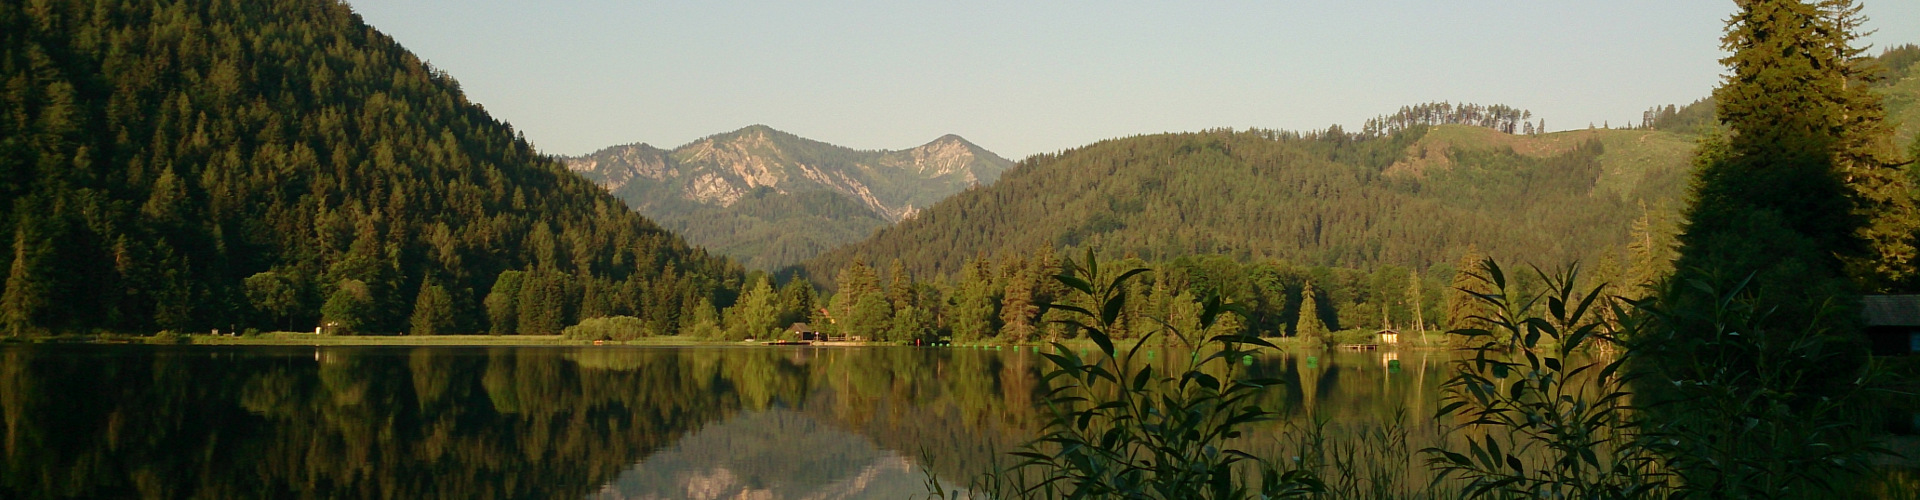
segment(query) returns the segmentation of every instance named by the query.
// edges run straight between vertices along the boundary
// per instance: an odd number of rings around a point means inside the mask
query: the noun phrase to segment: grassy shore
[[[437,335],[433,336],[379,335],[358,336],[336,335],[320,335],[304,332],[271,332],[237,336],[196,334],[184,335],[165,332],[155,335],[103,334],[64,335],[37,337],[0,337],[0,343],[69,343],[235,345],[321,345],[344,346],[585,346],[596,345],[591,341],[565,338],[559,335]],[[661,336],[625,341],[606,341],[599,345],[672,347],[683,346],[756,345],[759,343],[718,340],[687,336]],[[968,343],[954,343],[950,348],[1027,349],[1052,345],[1048,342],[1031,342],[1019,344],[988,341]],[[1266,339],[1284,351],[1320,351],[1322,346],[1295,337]],[[1091,340],[1079,338],[1059,341],[1070,348],[1091,350],[1097,347]],[[1402,343],[1400,349],[1445,349],[1444,344]],[[1116,348],[1124,352],[1138,341],[1129,339],[1115,341]],[[871,343],[836,343],[832,345],[863,345],[878,346],[907,344],[875,342]],[[1157,338],[1143,350],[1158,350],[1168,348]]]
[[[272,332],[249,336],[228,336],[192,335],[187,337],[189,343],[197,345],[341,345],[364,346],[586,346],[597,345],[592,341],[565,338],[559,335],[445,335],[423,336],[346,336],[291,332]],[[736,345],[744,343],[681,336],[649,337],[625,342],[607,341],[598,345],[669,346]]]

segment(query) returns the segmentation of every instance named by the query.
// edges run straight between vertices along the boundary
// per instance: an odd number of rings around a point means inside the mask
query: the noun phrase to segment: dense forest
[[[803,265],[804,275],[824,284],[856,257],[878,262],[897,257],[914,276],[951,276],[979,254],[998,256],[1052,246],[1064,249],[1093,247],[1110,256],[1165,262],[1185,255],[1224,254],[1247,263],[1275,259],[1300,265],[1367,269],[1386,264],[1418,269],[1453,260],[1473,244],[1493,255],[1526,256],[1544,265],[1596,259],[1607,248],[1624,249],[1632,223],[1676,200],[1686,168],[1684,157],[1664,152],[1642,156],[1640,149],[1664,141],[1641,131],[1577,131],[1532,138],[1474,127],[1417,125],[1382,137],[1346,133],[1336,128],[1313,133],[1220,130],[1116,139],[1023,161],[994,185],[966,191],[860,243],[831,251]]]
[[[271,329],[310,330],[323,321],[342,333],[554,332],[580,318],[621,313],[645,318],[656,331],[674,331],[682,319],[730,302],[741,276],[736,266],[687,245],[530,146],[519,134],[464,98],[458,83],[367,25],[343,3],[321,0],[168,2],[56,0],[0,3],[0,240],[6,274],[0,305],[0,326],[9,335],[55,332]]]

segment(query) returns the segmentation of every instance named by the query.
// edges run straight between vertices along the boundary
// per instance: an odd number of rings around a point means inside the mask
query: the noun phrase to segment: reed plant
[[[1511,498],[1633,499],[1658,497],[1665,480],[1653,455],[1647,452],[1633,417],[1628,377],[1621,370],[1630,356],[1601,357],[1588,354],[1596,343],[1617,341],[1596,308],[1616,306],[1596,288],[1580,293],[1576,268],[1555,275],[1534,269],[1545,284],[1543,292],[1523,297],[1508,294],[1513,289],[1500,265],[1488,258],[1469,276],[1487,286],[1461,288],[1483,306],[1471,322],[1486,327],[1455,330],[1449,333],[1461,337],[1470,356],[1454,363],[1454,374],[1442,385],[1446,392],[1437,418],[1464,420],[1442,445],[1421,450],[1436,471],[1435,483],[1452,478],[1464,480],[1463,496],[1477,498]]]
[[[1142,267],[1105,271],[1090,249],[1082,262],[1067,261],[1056,279],[1068,289],[1071,300],[1042,306],[1066,314],[1056,322],[1077,331],[1096,345],[1098,351],[1087,358],[1056,342],[1054,352],[1043,354],[1051,365],[1042,378],[1048,388],[1043,403],[1052,412],[1041,434],[1012,454],[1018,461],[974,480],[968,491],[992,498],[1249,499],[1305,498],[1325,488],[1317,478],[1294,465],[1254,456],[1237,446],[1249,425],[1275,420],[1278,414],[1255,404],[1255,397],[1279,380],[1245,377],[1239,361],[1273,345],[1244,331],[1198,338],[1224,315],[1238,312],[1215,297],[1204,302],[1197,332],[1184,332],[1169,325],[1165,331],[1189,348],[1189,356],[1161,370],[1139,355],[1146,338],[1124,351],[1116,348],[1109,335],[1125,306],[1127,281],[1148,271]],[[929,487],[940,497],[940,485],[935,480]]]

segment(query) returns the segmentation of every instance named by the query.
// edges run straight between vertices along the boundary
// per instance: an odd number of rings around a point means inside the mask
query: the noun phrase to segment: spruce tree
[[[998,302],[995,295],[993,274],[985,257],[979,256],[965,268],[953,294],[953,304],[949,310],[954,340],[962,342],[971,342],[983,340],[993,335],[998,330],[994,323],[998,316],[995,307]]]
[[[1811,325],[1828,304],[1842,309],[1826,318],[1835,333],[1854,332],[1853,295],[1862,283],[1871,287],[1905,274],[1901,247],[1913,231],[1898,229],[1911,214],[1911,204],[1888,190],[1905,191],[1878,151],[1886,129],[1878,121],[1878,104],[1848,83],[1858,72],[1849,34],[1835,12],[1847,10],[1840,2],[1827,2],[1829,9],[1797,0],[1742,1],[1723,41],[1731,73],[1714,94],[1720,120],[1730,131],[1724,142],[1712,139],[1702,144],[1695,162],[1699,165],[1673,276],[1661,293],[1668,308],[1705,311],[1717,298],[1696,293],[1696,282],[1725,292],[1752,275],[1750,291],[1777,304],[1774,318],[1784,324]]]
[[[1472,317],[1481,314],[1481,302],[1470,294],[1469,290],[1482,291],[1483,283],[1472,275],[1482,271],[1485,257],[1480,254],[1476,246],[1470,245],[1460,258],[1456,265],[1450,288],[1446,295],[1447,327],[1451,330],[1474,328],[1484,328],[1483,324]]]
[[[1007,265],[1005,290],[1001,303],[1001,338],[1012,343],[1022,343],[1031,339],[1034,333],[1034,315],[1038,313],[1039,309],[1034,300],[1034,279],[1030,274],[1031,270],[1025,265],[1025,261],[1017,258]]]
[[[1298,318],[1295,330],[1297,336],[1315,344],[1327,342],[1329,333],[1327,327],[1321,318],[1318,305],[1318,299],[1314,291],[1314,286],[1310,283],[1305,283],[1302,287]]]
[[[13,253],[3,292],[0,296],[0,326],[5,328],[7,335],[15,337],[38,330],[35,320],[36,312],[43,306],[42,285],[34,269],[37,253],[29,250],[39,242],[29,242],[22,223],[16,231]]]
[[[452,298],[443,286],[424,281],[416,298],[410,321],[409,335],[436,335],[452,333],[455,323]]]

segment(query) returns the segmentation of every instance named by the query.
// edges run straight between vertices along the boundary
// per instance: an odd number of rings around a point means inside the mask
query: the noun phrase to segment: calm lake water
[[[977,475],[1040,428],[1044,410],[1035,407],[1042,357],[1032,351],[890,347],[857,348],[763,347],[626,348],[262,347],[0,346],[0,498],[263,498],[721,498],[804,499],[925,497],[930,474],[949,484]],[[1252,448],[1285,454],[1280,436],[1316,415],[1334,425],[1360,428],[1405,414],[1403,428],[1418,441],[1436,431],[1431,418],[1446,371],[1444,352],[1275,354],[1251,361],[1252,370],[1287,381],[1262,401],[1290,418],[1254,433]]]

